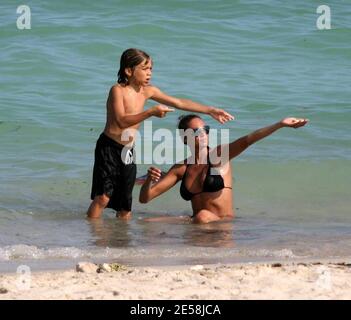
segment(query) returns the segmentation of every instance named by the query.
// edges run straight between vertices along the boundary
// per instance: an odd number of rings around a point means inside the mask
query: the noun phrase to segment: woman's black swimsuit
[[[224,181],[222,176],[218,174],[216,175],[211,175],[211,171],[212,166],[209,160],[209,155],[207,160],[209,165],[203,185],[202,191],[195,193],[193,193],[188,190],[185,185],[185,180],[186,174],[189,164],[186,165],[186,170],[183,176],[180,188],[180,194],[183,199],[187,201],[191,200],[193,196],[206,192],[216,192],[226,188],[232,189],[233,188],[224,186]]]

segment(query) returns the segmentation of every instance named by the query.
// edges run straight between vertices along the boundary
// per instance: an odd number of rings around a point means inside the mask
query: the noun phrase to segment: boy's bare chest
[[[140,95],[126,95],[126,97],[124,97],[124,103],[125,111],[127,114],[131,114],[138,113],[142,111],[143,111],[146,100],[145,96],[142,94],[138,94]]]

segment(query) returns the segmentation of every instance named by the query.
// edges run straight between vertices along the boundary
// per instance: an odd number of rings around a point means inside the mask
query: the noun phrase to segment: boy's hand
[[[166,112],[172,112],[175,110],[173,109],[163,105],[157,105],[150,109],[152,110],[152,115],[157,117],[162,118],[168,113]]]
[[[286,127],[298,128],[307,124],[309,120],[308,119],[296,118],[290,117],[292,118],[286,118],[280,121],[281,126]]]
[[[233,116],[225,111],[221,109],[217,108],[212,108],[212,109],[209,114],[211,116],[222,124],[230,120],[234,120],[234,116]]]
[[[150,167],[148,170],[148,178],[152,180],[150,181],[156,182],[160,179],[162,174],[161,170],[155,167]]]

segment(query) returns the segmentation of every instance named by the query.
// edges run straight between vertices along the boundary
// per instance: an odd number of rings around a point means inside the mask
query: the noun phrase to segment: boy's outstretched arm
[[[182,110],[208,114],[221,123],[224,123],[230,120],[234,120],[234,116],[221,109],[209,106],[206,106],[188,99],[176,98],[163,93],[159,88],[151,86],[151,96],[150,98],[162,104],[168,105],[176,108]]]
[[[110,96],[114,116],[115,120],[120,128],[124,129],[139,123],[147,119],[152,116],[161,117],[161,118],[165,116],[167,112],[175,111],[165,106],[159,105],[153,107],[140,113],[131,115],[125,115],[125,109],[123,101],[123,95],[122,90],[117,86],[111,87]]]

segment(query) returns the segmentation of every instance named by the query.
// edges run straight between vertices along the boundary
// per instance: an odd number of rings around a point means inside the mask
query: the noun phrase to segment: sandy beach
[[[92,270],[85,272],[78,272],[74,269],[70,270],[43,272],[35,272],[21,285],[20,274],[0,274],[0,299],[146,299],[188,299],[192,300],[205,299],[316,299],[351,299],[351,264],[340,262],[325,262],[295,263],[286,264],[275,263],[263,264],[200,265],[194,266],[151,267],[130,267],[126,266],[117,271],[98,273]]]

